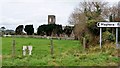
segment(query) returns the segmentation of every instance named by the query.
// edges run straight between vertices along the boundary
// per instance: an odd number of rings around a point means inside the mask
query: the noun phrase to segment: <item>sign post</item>
[[[116,48],[118,48],[118,28],[116,28]]]
[[[100,48],[102,48],[102,28],[100,28]]]
[[[118,48],[118,29],[120,26],[120,22],[98,22],[97,25],[98,28],[99,26],[100,30],[100,48],[102,48],[102,28],[105,28],[103,27],[108,28],[106,27],[111,28],[116,28],[116,48]]]

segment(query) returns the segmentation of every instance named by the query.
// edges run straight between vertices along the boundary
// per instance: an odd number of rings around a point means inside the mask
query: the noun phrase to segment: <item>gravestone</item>
[[[32,46],[28,46],[29,54],[30,56],[32,53]]]
[[[32,48],[33,50],[32,46],[23,46],[23,56],[27,55],[26,54],[27,49],[29,53],[29,55],[32,55]]]
[[[26,54],[26,52],[27,46],[23,46],[23,56],[27,55]]]

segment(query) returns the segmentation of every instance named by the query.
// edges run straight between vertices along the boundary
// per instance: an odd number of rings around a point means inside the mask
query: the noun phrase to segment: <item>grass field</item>
[[[12,51],[11,52],[12,46],[12,42],[13,38],[8,37],[6,38],[2,38],[2,56],[3,54],[2,58],[3,62],[2,63],[3,66],[117,66],[119,61],[119,59],[116,55],[118,51],[113,47],[115,46],[104,46],[103,49],[99,49],[99,47],[97,47],[91,48],[85,51],[83,50],[82,46],[79,41],[73,40],[53,40],[54,50],[54,52],[53,59],[50,53],[50,40],[48,39],[31,38],[14,38],[16,41],[16,55],[14,59],[13,59],[11,55]],[[22,56],[22,46],[25,45],[32,45],[33,47],[32,55],[31,56],[27,55],[26,56]]]

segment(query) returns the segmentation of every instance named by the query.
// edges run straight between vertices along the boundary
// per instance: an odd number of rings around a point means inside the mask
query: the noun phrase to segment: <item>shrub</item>
[[[102,38],[104,40],[102,40],[104,44],[107,40],[107,42],[111,42],[115,41],[115,36],[111,33],[109,31],[104,31],[106,32],[103,32]]]

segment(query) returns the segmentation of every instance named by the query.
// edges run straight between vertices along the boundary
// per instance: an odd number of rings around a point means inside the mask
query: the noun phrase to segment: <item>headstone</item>
[[[32,53],[32,46],[28,46],[29,54],[30,56]]]
[[[23,46],[23,56],[27,55],[26,54],[26,52],[27,46]]]
[[[46,38],[49,39],[49,36]]]
[[[31,54],[32,56],[32,48],[33,50],[32,46],[23,46],[23,56],[27,55],[26,54],[26,50],[28,50],[30,56]]]

